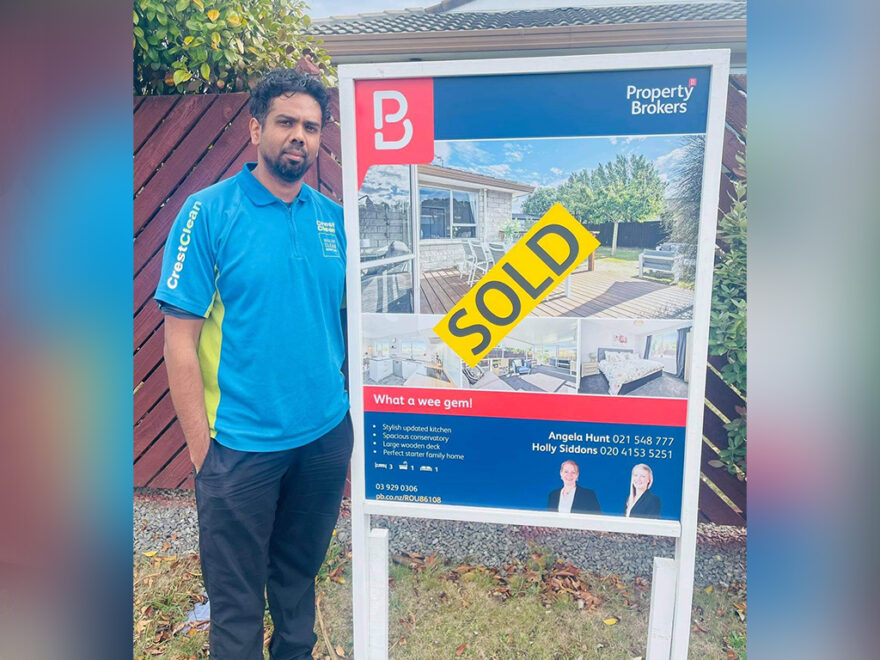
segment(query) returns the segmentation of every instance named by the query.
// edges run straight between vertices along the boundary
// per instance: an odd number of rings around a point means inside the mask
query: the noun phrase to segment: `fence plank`
[[[747,78],[746,74],[731,74],[730,77],[737,86],[745,92],[747,91],[746,82],[747,82]]]
[[[133,147],[136,161],[140,149],[170,111],[182,97],[178,96],[155,96],[151,97],[141,97],[142,102],[134,111]],[[136,185],[135,190],[139,189]]]
[[[660,221],[650,221],[646,222],[622,222],[618,224],[618,247],[653,248],[667,239],[667,233]],[[586,228],[595,234],[602,245],[610,248],[613,238],[613,223],[585,224]]]
[[[188,196],[217,182],[222,174],[249,141],[247,126],[251,116],[244,107],[233,120],[229,127],[217,140],[213,147],[179,185],[170,198],[134,240],[134,270],[135,274],[140,270],[164,243],[174,219]]]
[[[709,460],[718,460],[718,455],[703,441],[701,452],[701,472],[717,486],[744,512],[746,511],[746,484],[727,472],[726,468],[716,468],[709,465]]]
[[[318,174],[318,169],[314,164],[305,174],[302,180],[305,184],[316,190],[318,189],[320,184]],[[319,145],[319,158],[320,156],[320,147]]]
[[[244,104],[247,98],[247,94],[228,94],[219,96],[215,102],[210,105],[193,128],[189,131],[171,155],[166,159],[163,167],[153,176],[134,202],[134,235],[138,233],[175,189],[205,152],[208,147],[218,138],[226,124],[232,120]]]
[[[135,392],[133,397],[134,417],[135,422],[141,420],[145,415],[161,398],[168,389],[167,372],[163,362],[147,379],[141,387]]]
[[[708,363],[712,365],[716,369],[720,372],[728,363],[726,357],[722,355],[708,355]]]
[[[257,158],[257,154],[256,147],[248,142],[247,146],[245,148],[227,168],[218,180],[224,180],[238,173],[243,167],[246,162],[256,162]]]
[[[722,162],[725,167],[741,179],[745,178],[745,174],[735,157],[737,153],[744,152],[744,145],[729,128],[725,128],[724,135],[724,143],[722,157]]]
[[[158,280],[161,272],[161,266],[163,253],[160,249],[149,261],[137,275],[134,280],[134,312],[137,313],[145,304],[156,305],[148,299],[153,295],[158,284]]]
[[[329,90],[329,108],[332,119],[338,121],[340,117],[339,97],[338,88],[333,88]]]
[[[164,342],[164,331],[160,328],[149,337],[146,342],[134,353],[133,362],[133,386],[136,386],[146,378],[155,368],[163,358]]]
[[[735,198],[735,190],[734,185],[730,178],[724,174],[722,174],[719,196],[718,213],[719,222],[724,215],[729,212]]]
[[[321,149],[317,160],[322,187],[322,191],[333,199],[339,201],[342,199],[342,177],[341,168],[327,151]]]
[[[134,192],[137,193],[153,176],[160,164],[166,161],[181,141],[185,139],[191,129],[213,103],[214,98],[206,96],[184,96],[168,114],[151,138],[141,149],[135,157],[133,175]]]
[[[134,428],[134,454],[135,462],[149,448],[153,441],[166,430],[175,417],[170,393],[165,393],[157,404]]]
[[[722,525],[745,526],[745,520],[725,503],[719,496],[708,487],[702,480],[699,487],[699,505],[700,509],[706,516],[710,520],[716,524]]]
[[[740,137],[744,137],[747,115],[745,95],[741,92],[731,83],[728,87],[728,92],[726,114],[726,122]]]
[[[736,410],[737,406],[745,406],[745,401],[720,378],[711,370],[707,370],[706,379],[706,398],[728,418],[732,420],[741,416]]]
[[[340,128],[337,123],[330,121],[325,124],[322,130],[321,139],[322,146],[328,150],[332,154],[341,160],[341,137]]]
[[[728,448],[729,444],[727,431],[724,427],[724,423],[710,408],[704,407],[703,435],[714,445],[720,450]]]
[[[150,481],[149,486],[153,488],[176,488],[187,476],[192,474],[193,470],[193,465],[190,459],[188,449],[184,446],[178,454]]]
[[[163,321],[162,315],[155,303],[150,303],[143,307],[134,318],[133,328],[134,342],[133,350],[140,348],[149,337],[159,326]]]
[[[174,424],[165,431],[141,457],[134,465],[133,475],[135,485],[148,486],[154,478],[171,459],[184,449],[185,442],[182,431],[178,424]]]

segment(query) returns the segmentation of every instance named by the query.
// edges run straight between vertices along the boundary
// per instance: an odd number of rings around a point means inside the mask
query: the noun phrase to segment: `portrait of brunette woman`
[[[638,464],[632,469],[631,476],[630,493],[625,506],[625,517],[632,517],[658,518],[660,514],[661,502],[659,497],[650,491],[653,481],[653,471],[647,464]]]

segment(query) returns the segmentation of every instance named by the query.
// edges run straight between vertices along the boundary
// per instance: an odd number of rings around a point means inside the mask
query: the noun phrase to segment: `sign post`
[[[370,516],[403,516],[659,535],[676,539],[675,560],[657,560],[648,646],[652,657],[686,657],[693,583],[708,329],[729,51],[697,51],[470,61],[348,65],[339,66],[345,220],[348,243],[348,324],[350,385],[355,441],[352,463],[352,524],[355,657],[387,646],[387,631],[370,630],[371,594],[387,594],[381,571],[369,566]],[[666,238],[656,245],[622,231],[628,226],[662,219]],[[596,226],[613,221],[616,258],[597,250]],[[696,162],[702,183],[691,180]]]

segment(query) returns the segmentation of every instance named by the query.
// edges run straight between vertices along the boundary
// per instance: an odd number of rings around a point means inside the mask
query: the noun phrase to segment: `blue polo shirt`
[[[275,197],[251,174],[255,163],[247,163],[239,174],[188,197],[175,221],[166,244],[156,300],[205,318],[198,349],[211,436],[225,446],[242,451],[278,451],[307,444],[334,428],[345,417],[349,404],[341,368],[345,353],[340,311],[343,301],[346,247],[342,208],[305,184],[291,205]]]

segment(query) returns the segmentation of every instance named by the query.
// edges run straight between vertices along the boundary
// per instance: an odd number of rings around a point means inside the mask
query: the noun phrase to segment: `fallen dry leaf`
[[[704,589],[705,593],[710,594],[712,593],[713,589],[714,589],[712,585],[709,585]]]
[[[610,617],[603,620],[604,623],[609,626],[615,625],[619,620],[617,617]]]
[[[343,647],[341,645],[337,644],[334,649],[336,653],[339,657],[346,657],[345,654]]]
[[[467,646],[467,643],[463,643],[458,647],[456,648],[455,652],[455,656],[459,657],[463,654]]]
[[[159,552],[155,550],[151,550],[153,551],[148,551],[143,553],[144,556],[147,557],[153,557]]]

